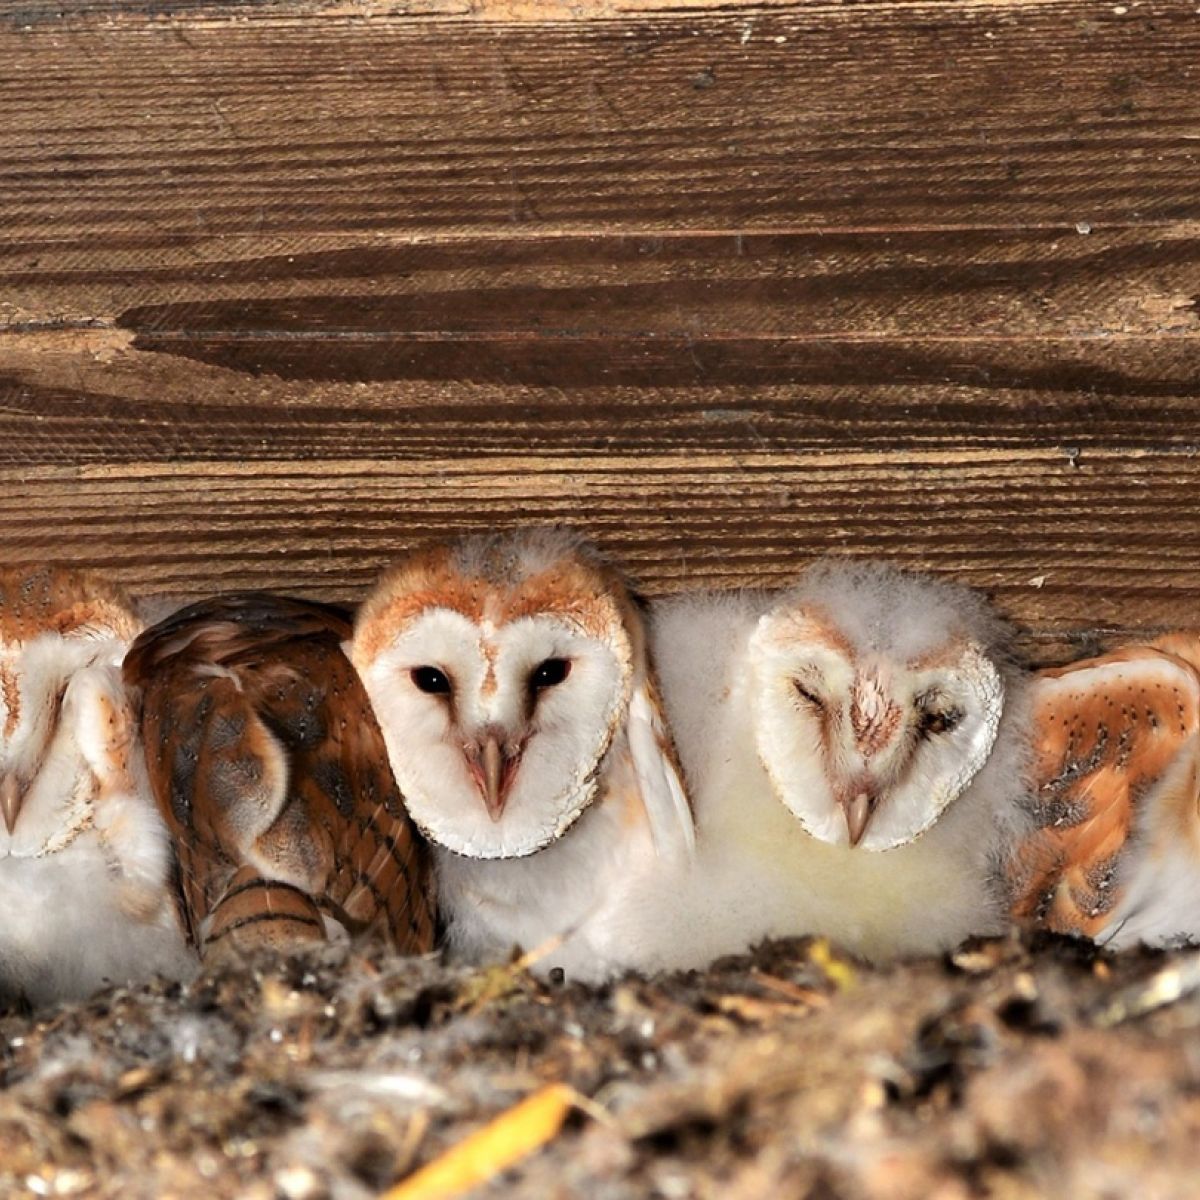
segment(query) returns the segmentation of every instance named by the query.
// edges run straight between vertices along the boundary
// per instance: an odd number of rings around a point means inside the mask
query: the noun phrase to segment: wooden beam
[[[1056,451],[950,451],[805,454],[708,454],[695,458],[637,456],[563,462],[536,457],[430,458],[419,462],[215,463],[0,470],[6,503],[0,533],[9,554],[47,554],[105,566],[138,592],[199,594],[264,584],[343,600],[359,599],[382,563],[423,540],[492,527],[547,522],[575,524],[623,559],[652,596],[690,587],[783,583],[816,554],[834,552],[881,555],[948,574],[989,590],[1020,621],[1051,631],[1197,624],[1200,611],[1200,524],[1195,453],[1092,453],[1071,459]]]
[[[417,19],[389,6],[190,5],[137,6],[32,2],[9,8],[0,29],[0,200],[7,236],[35,250],[45,241],[74,242],[84,263],[89,248],[120,243],[130,254],[168,239],[421,233],[471,230],[509,239],[517,231],[918,228],[1166,222],[1195,219],[1200,28],[1191,6],[1170,0],[1112,6],[1077,0],[1037,3],[803,4],[758,10],[675,11],[553,24]]]

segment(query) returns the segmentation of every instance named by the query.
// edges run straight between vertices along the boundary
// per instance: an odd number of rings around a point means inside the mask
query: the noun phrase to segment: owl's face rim
[[[44,778],[48,762],[59,757],[65,739],[70,739],[75,717],[70,709],[70,682],[80,671],[99,666],[118,668],[128,646],[127,629],[106,628],[90,623],[64,634],[53,630],[34,633],[20,641],[0,641],[0,845],[6,849],[18,839],[28,840],[27,822],[20,819],[30,806],[41,810],[49,799],[52,807],[72,794],[62,781]],[[50,819],[47,812],[39,820]]]
[[[631,647],[615,606],[601,598],[602,620],[594,610],[582,622],[575,608],[522,613],[511,620],[497,620],[433,603],[413,614],[369,662],[356,662],[380,720],[396,777],[413,821],[433,843],[457,855],[478,859],[523,858],[543,850],[572,828],[598,795],[601,768],[631,694]]]
[[[979,645],[964,634],[949,636],[940,650],[916,661],[892,662],[884,655],[859,655],[837,634],[835,621],[821,608],[787,604],[763,615],[750,638],[751,694],[756,750],[776,794],[811,836],[831,845],[880,852],[902,847],[925,834],[967,789],[992,754],[1004,705],[1004,682],[996,666]]]

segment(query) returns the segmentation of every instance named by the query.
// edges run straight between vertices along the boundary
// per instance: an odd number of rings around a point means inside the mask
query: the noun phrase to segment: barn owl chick
[[[696,885],[679,906],[678,962],[687,966],[770,935],[824,934],[867,959],[940,951],[969,935],[1002,930],[1006,917],[1001,865],[1022,818],[1025,711],[1023,676],[1008,663],[1006,628],[978,597],[966,589],[880,564],[829,560],[810,567],[794,589],[781,595],[743,594],[682,597],[657,609],[652,632],[666,700],[696,805],[699,852]]]
[[[86,996],[108,983],[130,983],[158,973],[181,979],[195,971],[195,960],[185,944],[175,902],[168,837],[149,790],[133,715],[121,681],[120,662],[139,625],[122,592],[93,574],[40,565],[13,565],[0,568],[0,912],[0,1004],[22,999],[37,1005]]]
[[[184,607],[140,636],[125,661],[125,680],[141,694],[141,726],[152,785],[176,847],[190,938],[204,954],[267,945],[279,947],[378,930],[403,952],[427,951],[433,944],[432,886],[427,853],[408,821],[368,699],[341,644],[352,633],[349,619],[325,605],[253,593],[221,597]]]
[[[515,947],[544,952],[538,968],[562,967],[574,978],[597,979],[625,966],[644,965],[640,915],[628,911],[640,879],[682,870],[692,851],[691,816],[656,697],[640,615],[619,575],[568,534],[536,531],[491,538],[476,538],[410,555],[384,575],[358,616],[352,654],[381,722],[394,770],[414,819],[436,846],[440,898],[451,950],[474,961],[506,955]]]
[[[1169,946],[1200,941],[1200,636],[1177,634],[1148,645],[1128,646],[1103,656],[1040,672],[1033,686],[1033,748],[1031,806],[1037,827],[1021,844],[1013,867],[1017,890],[1012,912],[1021,923],[1071,935],[1089,937],[1115,949],[1138,943]]]

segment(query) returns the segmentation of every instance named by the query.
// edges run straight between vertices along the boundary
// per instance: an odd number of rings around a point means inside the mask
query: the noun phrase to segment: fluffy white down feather
[[[467,858],[435,846],[441,910],[448,927],[451,953],[471,961],[496,961],[516,946],[532,956],[534,970],[542,975],[558,967],[571,979],[596,983],[627,969],[657,966],[657,938],[642,918],[639,899],[647,877],[680,882],[685,856],[659,855],[647,824],[629,825],[618,805],[599,798],[564,836],[530,857],[488,860]],[[611,797],[626,785],[634,786],[626,750],[620,733],[603,768]]]
[[[22,721],[0,751],[0,765],[33,776],[13,833],[0,826],[0,1002],[23,999],[37,1006],[85,997],[106,985],[139,981],[158,973],[180,979],[194,975],[197,965],[176,920],[168,884],[170,854],[166,830],[156,810],[138,753],[130,754],[130,787],[98,797],[93,762],[103,768],[94,698],[102,695],[123,703],[117,665],[125,647],[49,636],[34,641],[22,656]],[[69,679],[60,722],[46,745],[47,724],[63,681]]]
[[[1025,765],[1026,704],[1021,676],[1001,664],[1008,697],[993,753],[968,788],[922,837],[883,854],[822,842],[808,834],[775,793],[754,744],[746,651],[759,618],[779,597],[743,592],[682,597],[659,604],[652,613],[651,638],[667,711],[696,811],[698,856],[686,889],[664,888],[644,898],[658,920],[655,964],[667,967],[696,967],[722,954],[738,952],[768,936],[820,934],[870,960],[945,951],[969,935],[1000,932],[1006,924],[1003,890],[999,883],[1001,863],[1027,819],[1021,802]],[[871,627],[883,599],[877,591],[896,582],[890,573],[842,576],[855,587],[838,589],[837,572],[821,568],[816,587],[834,597],[839,629],[853,641],[879,634]],[[923,588],[890,588],[886,601],[895,654],[905,657],[925,652],[945,634]],[[967,613],[976,633],[993,637],[986,612]]]
[[[1196,783],[1200,776],[1200,739],[1193,735],[1170,768],[1143,800],[1132,833],[1130,851],[1125,857],[1114,885],[1124,892],[1098,942],[1115,951],[1142,944],[1158,947],[1173,948],[1200,944],[1200,870],[1196,869],[1200,841],[1194,816],[1182,829],[1177,822],[1179,809],[1195,814]],[[1183,806],[1172,794],[1182,792]]]

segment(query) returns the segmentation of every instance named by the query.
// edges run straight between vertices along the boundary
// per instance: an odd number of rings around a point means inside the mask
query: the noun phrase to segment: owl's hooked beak
[[[502,817],[510,790],[520,763],[523,746],[511,752],[498,736],[493,734],[486,737],[481,744],[469,746],[466,750],[467,763],[471,774],[480,792],[492,822],[498,822]]]
[[[7,829],[10,834],[14,832],[17,819],[24,801],[24,791],[21,787],[15,774],[9,773],[0,778],[0,813],[3,817]]]
[[[878,796],[872,791],[856,789],[842,797],[839,801],[846,821],[850,846],[855,847],[859,844],[878,804]]]

